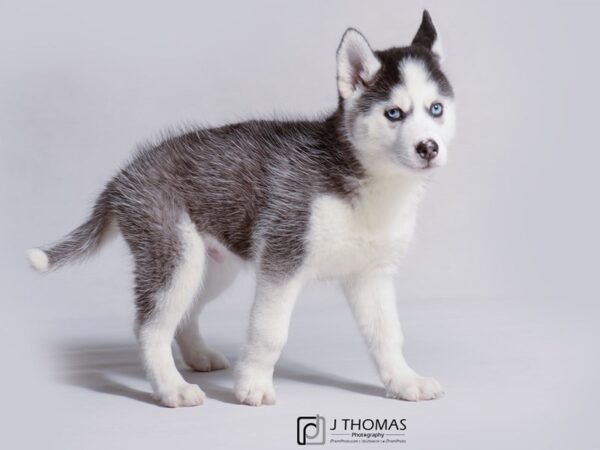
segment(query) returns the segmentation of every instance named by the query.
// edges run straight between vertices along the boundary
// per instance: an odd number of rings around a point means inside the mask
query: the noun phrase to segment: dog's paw
[[[205,393],[200,388],[200,387],[194,384],[185,383],[164,389],[157,393],[158,401],[164,406],[173,408],[183,406],[195,406],[203,404],[206,398]]]
[[[433,378],[420,376],[415,374],[395,380],[389,383],[386,388],[387,396],[391,398],[395,398],[410,401],[431,400],[443,396],[444,392],[442,386]]]
[[[230,367],[230,363],[225,356],[218,352],[210,351],[204,352],[196,352],[190,355],[185,355],[184,358],[185,363],[193,370],[201,372],[206,372],[226,369]]]
[[[276,403],[275,393],[272,381],[272,377],[259,374],[258,372],[251,369],[239,369],[236,374],[234,389],[234,393],[236,397],[240,402],[251,406],[272,405]]]

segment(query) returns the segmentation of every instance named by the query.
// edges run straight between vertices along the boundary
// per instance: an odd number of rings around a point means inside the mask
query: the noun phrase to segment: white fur
[[[439,63],[443,63],[444,59],[444,55],[443,44],[439,36],[438,34],[432,46],[431,51],[436,55],[437,55]]]
[[[393,266],[406,248],[413,234],[417,205],[423,191],[424,182],[422,178],[405,174],[394,174],[372,179],[365,183],[359,195],[352,204],[333,196],[321,196],[314,202],[311,214],[311,225],[307,240],[308,254],[302,270],[310,277],[318,278],[343,277],[373,267]]]
[[[393,278],[393,273],[385,268],[370,268],[343,280],[343,287],[357,323],[376,364],[381,378],[386,388],[388,396],[412,401],[433,399],[442,395],[443,391],[438,382],[433,379],[417,375],[406,362],[402,352],[403,336],[397,314]]]
[[[42,250],[37,248],[33,248],[28,250],[26,255],[29,262],[31,266],[35,269],[40,272],[46,272],[49,268],[49,262],[47,254]]]
[[[142,350],[142,354],[148,377],[158,398],[162,404],[169,407],[198,405],[204,402],[205,395],[197,385],[188,384],[176,369],[171,349],[171,343],[179,323],[193,301],[202,281],[206,256],[204,243],[190,219],[186,214],[182,219],[179,225],[179,230],[182,247],[180,263],[174,274],[169,287],[159,294],[161,298],[155,300],[156,308],[151,318],[145,322],[138,330],[138,336]]]
[[[208,348],[200,332],[198,321],[200,314],[207,303],[216,298],[234,281],[241,268],[241,262],[239,258],[229,251],[212,236],[205,234],[203,238],[209,254],[211,249],[217,251],[221,256],[218,261],[212,258],[205,258],[204,280],[202,287],[197,293],[197,298],[179,326],[176,337],[183,359],[190,368],[200,372],[225,369],[230,366],[226,357],[219,353]]]
[[[257,280],[256,297],[252,308],[248,333],[247,342],[242,350],[239,362],[236,367],[234,392],[239,401],[249,405],[256,406],[275,403],[275,394],[272,381],[274,366],[287,339],[289,324],[293,307],[302,284],[299,276],[279,282],[261,279]]]
[[[196,301],[188,314],[180,324],[176,335],[176,339],[185,363],[192,369],[196,371],[205,372],[216,370],[227,369],[230,365],[226,357],[220,353],[209,349],[205,343],[198,326],[198,318],[203,308],[204,303],[200,301]]]

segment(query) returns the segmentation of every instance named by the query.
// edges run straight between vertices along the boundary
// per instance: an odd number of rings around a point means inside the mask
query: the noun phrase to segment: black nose
[[[437,143],[433,140],[429,139],[421,142],[416,146],[416,151],[419,156],[423,159],[430,161],[434,159],[437,156],[439,148]]]

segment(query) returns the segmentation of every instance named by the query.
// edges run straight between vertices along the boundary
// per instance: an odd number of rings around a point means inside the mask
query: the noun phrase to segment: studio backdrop
[[[59,0],[53,2],[7,1],[0,2],[0,180],[2,304],[1,353],[3,448],[76,449],[137,448],[298,448],[301,430],[311,420],[327,447],[438,449],[532,449],[597,448],[593,407],[597,398],[598,346],[599,163],[598,126],[600,63],[598,57],[600,3],[593,1],[268,1],[83,2]],[[233,369],[202,374],[186,369],[177,353],[176,359],[185,379],[200,386],[209,398],[201,407],[172,409],[159,407],[152,396],[133,333],[133,261],[121,237],[84,264],[41,276],[27,266],[26,249],[53,241],[83,221],[105,182],[130,160],[135,148],[181,126],[213,126],[255,118],[319,118],[337,108],[336,50],[346,27],[360,29],[375,50],[410,44],[426,7],[431,14],[444,48],[444,68],[454,87],[457,109],[457,134],[449,149],[447,166],[436,172],[420,207],[415,237],[395,279],[406,357],[419,372],[436,377],[446,388],[444,398],[414,403],[387,398],[343,296],[336,283],[314,283],[302,292],[292,319],[288,342],[274,373],[278,404],[253,408],[239,404],[232,392]],[[201,321],[206,341],[234,362],[245,338],[254,287],[252,268],[247,268],[220,300],[208,305]],[[354,419],[365,432],[376,421],[398,422],[397,428],[385,429],[387,443],[342,442]]]

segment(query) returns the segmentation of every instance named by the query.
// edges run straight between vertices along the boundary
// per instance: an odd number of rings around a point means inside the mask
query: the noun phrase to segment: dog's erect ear
[[[442,54],[441,43],[438,36],[430,15],[428,11],[424,10],[423,12],[422,21],[416,34],[412,41],[412,45],[424,47],[431,51],[440,59],[442,59]]]
[[[337,52],[337,80],[339,95],[344,99],[350,97],[356,90],[368,85],[373,79],[381,66],[380,61],[373,52],[365,37],[359,32],[352,28],[346,30],[343,36]]]

